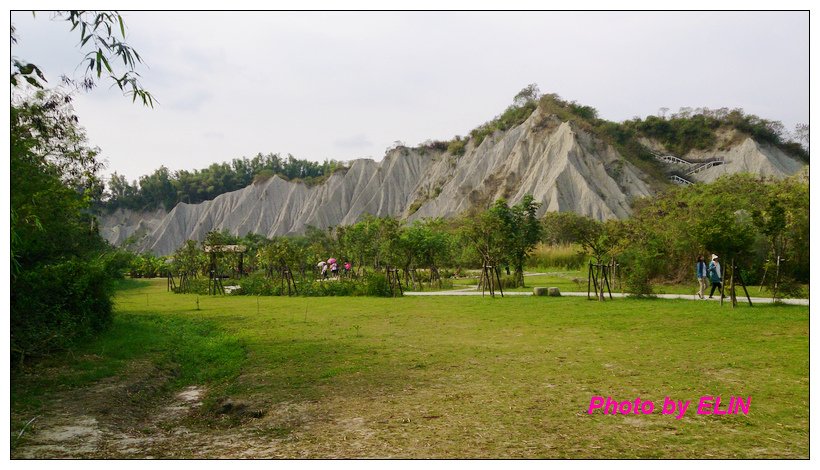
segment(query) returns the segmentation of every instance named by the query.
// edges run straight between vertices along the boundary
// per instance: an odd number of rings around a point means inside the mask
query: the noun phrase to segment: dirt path
[[[15,431],[11,456],[16,459],[85,458],[161,458],[236,455],[237,443],[246,438],[232,429],[218,430],[207,429],[207,434],[196,423],[202,412],[202,400],[206,392],[203,387],[190,386],[170,394],[165,386],[173,375],[173,371],[159,369],[148,363],[133,363],[123,378],[103,380],[87,388],[75,389],[47,401],[40,414],[32,420],[18,440],[19,431]]]
[[[216,404],[206,410],[203,401],[208,391],[202,386],[191,386],[169,393],[166,386],[174,371],[161,370],[148,363],[135,363],[120,378],[103,380],[89,387],[72,390],[48,400],[38,415],[25,429],[21,438],[16,439],[20,430],[13,430],[11,458],[16,459],[70,459],[227,458],[251,459],[264,458],[348,458],[378,455],[391,457],[395,453],[376,438],[363,417],[355,414],[350,405],[333,400],[326,402],[281,403],[256,407],[227,399],[216,400]]]

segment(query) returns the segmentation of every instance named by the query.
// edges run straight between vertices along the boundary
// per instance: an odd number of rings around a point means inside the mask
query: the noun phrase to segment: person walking
[[[706,287],[707,269],[703,255],[698,256],[696,266],[696,276],[698,283],[699,289],[697,294],[700,299],[704,299],[704,291]]]
[[[321,261],[316,265],[318,269],[320,274],[318,275],[321,277],[323,277],[326,269],[325,266],[326,265],[325,261]]]
[[[331,266],[331,271],[332,275],[334,278],[338,278],[338,265],[335,261]]]
[[[712,254],[712,260],[709,266],[708,271],[711,282],[712,287],[710,292],[709,299],[713,299],[713,294],[716,287],[723,298],[722,280],[721,267],[716,254]]]

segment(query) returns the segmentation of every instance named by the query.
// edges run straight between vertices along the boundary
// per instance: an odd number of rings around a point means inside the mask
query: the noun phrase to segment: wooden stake
[[[736,308],[736,299],[734,285],[734,279],[735,267],[734,258],[732,258],[731,263],[731,272],[729,292],[732,308]]]
[[[776,298],[776,295],[778,287],[779,278],[780,266],[781,258],[778,252],[777,256],[776,267],[776,272],[773,290],[772,294],[772,298],[773,302]]]
[[[501,282],[499,273],[497,269],[495,270],[496,278],[498,281],[498,282],[499,289],[502,299],[504,295],[503,292],[503,286]]]

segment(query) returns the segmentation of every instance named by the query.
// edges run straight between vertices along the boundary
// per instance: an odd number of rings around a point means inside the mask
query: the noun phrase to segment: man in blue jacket
[[[704,291],[706,287],[707,269],[703,255],[697,257],[696,272],[696,277],[698,282],[699,288],[697,294],[700,299],[704,299]]]

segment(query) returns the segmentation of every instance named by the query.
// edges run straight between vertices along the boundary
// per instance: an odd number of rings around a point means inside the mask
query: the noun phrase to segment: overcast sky
[[[132,103],[107,84],[76,98],[75,109],[93,145],[99,146],[109,168],[133,180],[163,165],[172,170],[203,168],[211,164],[260,153],[279,153],[319,161],[326,159],[382,158],[385,148],[398,139],[411,146],[428,139],[448,139],[462,134],[502,112],[522,86],[536,82],[542,91],[595,107],[603,118],[617,121],[656,113],[660,107],[739,107],[765,118],[782,121],[790,129],[809,120],[809,14],[805,12],[472,12],[341,12],[337,13],[285,12],[124,12],[128,41],[145,60],[142,83],[161,103],[152,110]],[[50,83],[57,84],[59,75],[82,76],[78,32],[69,33],[69,23],[26,12],[11,14],[19,42],[11,48],[13,56],[41,65]]]

